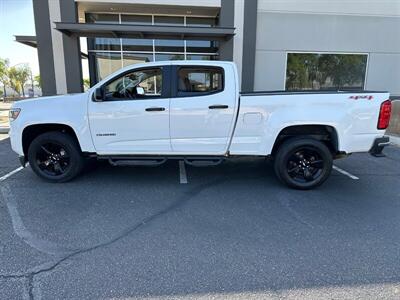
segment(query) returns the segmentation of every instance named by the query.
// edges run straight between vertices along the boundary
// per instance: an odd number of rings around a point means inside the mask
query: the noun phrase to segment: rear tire
[[[55,183],[66,182],[77,176],[81,171],[84,165],[84,160],[81,153],[80,148],[76,140],[68,134],[60,132],[47,132],[36,137],[29,146],[28,153],[28,159],[31,167],[38,176],[46,181]]]
[[[325,182],[331,173],[333,161],[332,154],[326,145],[320,141],[308,138],[291,138],[283,143],[277,150],[274,162],[274,169],[277,176],[282,182],[292,188],[304,190],[315,188]]]

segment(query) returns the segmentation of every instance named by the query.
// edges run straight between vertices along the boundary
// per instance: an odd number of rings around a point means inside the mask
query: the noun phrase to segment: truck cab
[[[228,150],[228,145],[232,136],[237,106],[238,97],[236,69],[233,63],[214,62],[205,63],[182,62],[178,65],[165,62],[161,63],[149,63],[142,67],[124,70],[100,83],[94,87],[88,102],[88,117],[94,146],[98,154],[163,154],[224,155]]]

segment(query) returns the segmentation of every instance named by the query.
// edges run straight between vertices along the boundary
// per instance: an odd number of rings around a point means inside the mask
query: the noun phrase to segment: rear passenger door
[[[171,84],[172,96],[170,104],[170,130],[171,144],[173,152],[179,153],[204,155],[220,155],[226,153],[234,121],[234,116],[236,101],[236,97],[235,88],[226,85],[225,82],[229,82],[235,86],[235,79],[232,70],[228,67],[207,66],[185,65],[180,66],[173,66],[172,75],[173,80]]]

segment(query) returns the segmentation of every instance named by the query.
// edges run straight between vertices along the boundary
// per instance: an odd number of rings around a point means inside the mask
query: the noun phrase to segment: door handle
[[[150,112],[159,111],[165,111],[165,108],[163,107],[148,107],[150,108],[146,108],[145,110]]]
[[[212,105],[208,107],[210,108],[208,109],[226,109],[230,106],[226,105]]]

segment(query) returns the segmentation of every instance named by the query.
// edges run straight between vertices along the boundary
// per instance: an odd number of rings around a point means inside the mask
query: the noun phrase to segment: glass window
[[[184,52],[184,40],[157,40],[159,39],[155,40],[155,51],[158,52]]]
[[[152,16],[150,15],[126,15],[122,14],[121,17],[121,22],[122,24],[141,25],[151,25],[152,23]]]
[[[123,64],[124,68],[126,66],[140,63],[151,62],[153,61],[153,54],[141,53],[124,53],[123,56]]]
[[[218,56],[203,55],[199,54],[200,55],[194,54],[187,54],[186,59],[187,60],[217,60]]]
[[[286,90],[328,90],[353,89],[358,90],[364,88],[365,77],[366,73],[367,58],[367,54],[328,54],[306,53],[288,53],[287,59],[286,80]]]
[[[95,38],[94,46],[94,50],[111,51],[120,51],[121,48],[120,43],[120,39],[112,38]]]
[[[115,53],[99,52],[93,53],[93,52],[89,54],[95,56],[95,57],[97,73],[97,78],[100,80],[104,79],[107,76],[121,68],[122,66],[121,54],[119,53]]]
[[[117,14],[103,14],[91,13],[87,13],[86,16],[86,22],[89,23],[99,23],[114,24],[119,23],[119,15]]]
[[[157,25],[161,25],[178,26],[183,26],[184,24],[184,17],[180,17],[162,16],[155,16],[154,19],[154,24]]]
[[[187,40],[186,43],[186,50],[187,52],[200,53],[214,53],[218,52],[218,50],[216,42],[212,41],[192,40]]]
[[[127,74],[115,80],[108,84],[105,88],[105,100],[120,100],[141,99],[152,98],[161,96],[162,86],[162,71],[159,67],[154,69],[148,69],[136,71]],[[143,88],[145,94],[138,94],[137,87]]]
[[[151,39],[122,39],[122,50],[125,51],[146,51],[153,52],[153,40]]]
[[[216,20],[215,18],[197,17],[187,17],[186,20],[186,25],[188,26],[207,27],[212,27],[216,25]]]
[[[206,93],[222,91],[223,89],[223,71],[221,68],[211,67],[181,67],[178,72],[178,92],[193,93]]]
[[[156,53],[155,56],[155,61],[161,61],[178,60],[184,60],[184,54],[160,54]]]

